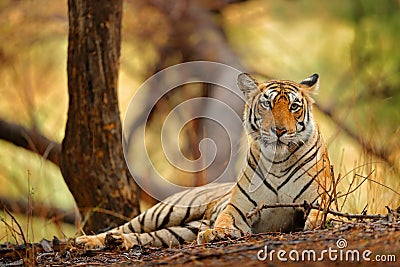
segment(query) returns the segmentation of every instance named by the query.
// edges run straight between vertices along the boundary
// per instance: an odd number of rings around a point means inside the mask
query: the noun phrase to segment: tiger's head
[[[314,74],[299,83],[285,80],[273,80],[262,83],[258,83],[255,79],[248,74],[243,73],[238,76],[238,85],[246,97],[247,101],[244,113],[244,122],[247,133],[251,140],[257,140],[265,147],[272,146],[283,149],[286,148],[289,150],[306,142],[316,127],[312,117],[311,109],[314,101],[309,94],[317,91],[319,78],[318,74]]]

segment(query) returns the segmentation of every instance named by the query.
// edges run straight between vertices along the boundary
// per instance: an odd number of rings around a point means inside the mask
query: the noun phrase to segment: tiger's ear
[[[256,79],[254,78],[249,74],[245,73],[241,73],[240,75],[239,73],[237,80],[237,84],[239,88],[244,94],[247,98],[249,95],[249,94],[255,90],[258,90],[258,83]]]
[[[318,74],[314,74],[300,82],[301,85],[304,90],[310,93],[315,93],[318,91],[319,87],[319,76]]]

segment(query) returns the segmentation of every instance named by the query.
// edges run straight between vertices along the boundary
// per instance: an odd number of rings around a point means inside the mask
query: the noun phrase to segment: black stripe
[[[191,209],[191,205],[189,205],[193,202],[191,200],[191,202],[188,206],[184,217],[183,217],[181,221],[178,225],[183,226],[186,221],[188,217],[189,219]]]
[[[231,203],[228,203],[228,205],[233,207],[241,217],[244,222],[250,227],[248,223],[245,215],[244,214],[238,207]],[[238,227],[237,229],[239,229]]]
[[[284,176],[286,175],[280,175],[282,176],[278,175],[277,175],[271,171],[270,172],[269,170],[268,175],[270,175],[276,178],[282,178]]]
[[[132,221],[128,223],[128,227],[131,232],[131,233],[135,233],[136,232],[133,226]],[[124,233],[126,233],[125,231]]]
[[[249,177],[247,176],[246,171],[246,169],[243,173],[244,177],[246,178],[249,183],[251,183],[251,181]]]
[[[193,191],[190,190],[185,191],[187,192],[182,193],[182,195],[178,198],[171,204],[164,204],[163,208],[160,210],[156,217],[156,229],[161,229],[165,227],[168,223],[170,219],[171,214],[174,207],[177,203],[187,195]],[[161,216],[162,212],[168,205],[170,207],[167,213],[164,217],[161,223],[162,224],[159,224],[160,214]]]
[[[264,179],[263,180],[263,184],[269,189],[273,192],[274,192],[275,195],[278,195],[278,193],[276,189],[272,187],[272,185],[268,182],[266,178]]]
[[[281,91],[276,97],[274,100],[274,102],[278,102],[280,98],[284,98],[285,101],[286,99],[289,103],[290,99],[288,95],[288,93],[284,92]]]
[[[202,220],[201,222],[201,226],[198,227],[206,226],[210,226],[209,220]]]
[[[257,202],[253,200],[241,186],[240,183],[237,183],[237,185],[239,189],[247,198],[254,206],[255,207],[259,206],[258,205]]]
[[[299,131],[298,129],[298,133],[300,133],[306,130],[305,122],[307,121],[308,113],[307,105],[304,104],[304,99],[302,99],[303,112],[300,116],[298,121],[297,124],[299,124],[301,128],[300,129]]]
[[[155,241],[154,235],[153,237],[150,233],[143,233],[146,234],[154,241]]]
[[[200,190],[197,192],[196,193],[187,206],[188,206],[184,217],[182,219],[180,223],[176,225],[178,225],[183,226],[186,222],[190,215],[192,204],[205,192],[212,191],[212,189],[210,188],[206,188],[201,190]],[[199,217],[193,218],[193,220],[196,220],[202,217],[202,215],[201,213]]]
[[[249,151],[251,158],[252,159],[254,164],[255,164],[255,167],[259,166],[258,165],[258,160],[254,154],[253,153],[253,149],[250,148],[250,151]],[[249,159],[248,157],[248,162],[250,165]]]
[[[154,216],[157,214],[159,214],[158,211],[160,208],[164,208],[162,207],[166,204],[161,202],[159,203],[158,204],[158,205],[154,210],[151,215],[151,221],[154,221]]]
[[[278,194],[275,188],[273,188],[271,184],[268,182],[266,178],[262,172],[260,168],[256,168],[256,170],[250,163],[249,166],[262,180],[264,185],[269,189],[276,195]]]
[[[163,229],[169,223],[171,214],[173,213],[173,210],[176,204],[187,195],[192,192],[193,192],[192,190],[188,190],[188,191],[175,201],[170,207],[170,208],[167,213],[160,225],[156,228],[159,229]],[[208,187],[197,192],[196,193],[195,197],[191,199],[191,203],[193,203],[197,198],[201,196],[201,193],[211,190]],[[190,209],[188,209],[187,212],[189,212],[189,214],[187,214],[188,217],[190,213]],[[186,220],[186,215],[185,216],[182,220]]]
[[[137,245],[142,246],[142,243],[140,239],[139,234],[135,234]]]
[[[170,228],[166,228],[166,229],[169,233],[175,237],[175,238],[179,243],[180,244],[184,244],[186,240],[183,238],[177,233],[171,229]]]
[[[266,90],[272,90],[277,88],[280,87],[280,86],[275,83],[271,83],[271,84],[266,86]]]
[[[248,119],[252,130],[255,131],[257,131],[258,130],[256,126],[253,124],[252,119],[252,115],[253,117],[252,112],[252,108],[249,108],[249,115]]]
[[[159,220],[161,215],[166,207],[168,206],[170,206],[164,203],[161,204],[163,204],[161,209],[159,210],[157,215],[156,216],[155,223],[155,227],[156,229],[160,229],[159,226]],[[164,218],[165,220],[165,217]]]
[[[291,169],[301,160],[309,154],[307,153],[310,153],[316,146],[318,142],[318,139],[311,147],[311,148],[304,153],[299,159],[298,157],[298,160],[290,166],[282,170],[282,172],[288,173],[287,172]],[[316,149],[319,150],[319,148]]]
[[[301,128],[298,132],[299,133],[300,133],[306,130],[306,128],[304,122],[302,121],[303,122],[298,122],[298,124],[299,124]]]
[[[299,176],[292,182],[295,182],[299,179],[312,168],[316,166],[322,159],[323,161],[323,156],[322,158],[318,160],[311,166],[306,170]]]
[[[186,225],[185,228],[192,232],[196,237],[199,231],[199,229],[195,227],[188,225]]]
[[[253,166],[249,165],[252,170],[260,177],[266,187],[270,189],[271,191],[275,193],[275,195],[278,195],[278,193],[267,180],[267,177],[263,172],[261,168],[261,167],[258,166],[258,163],[257,166],[254,170]]]
[[[303,99],[302,101],[305,108],[304,107],[305,111],[305,115],[303,119],[303,121],[308,122],[309,120],[309,113],[310,111],[308,107],[308,102]]]
[[[142,212],[142,214],[138,221],[139,221],[140,227],[140,231],[141,233],[145,232],[144,225],[145,219],[147,212],[146,210],[143,214]]]
[[[255,105],[256,101],[255,100],[255,96],[252,101],[251,106],[249,108],[249,119],[250,125],[253,131],[257,131],[258,129],[258,125],[256,123],[256,116],[254,110],[255,112]]]
[[[151,232],[154,236],[154,237],[158,239],[164,247],[169,247],[169,244],[166,243],[165,240],[160,237],[157,233],[158,232]]]
[[[315,152],[310,157],[305,160],[294,169],[282,183],[277,187],[278,189],[279,190],[292,179],[294,175],[308,163],[312,161],[317,155],[320,148],[321,147],[318,147]],[[296,164],[310,151],[308,151],[294,164]],[[301,177],[301,176],[302,175],[298,176]],[[297,180],[296,178],[295,182]]]
[[[290,166],[282,170],[281,172],[284,172],[282,176],[276,177],[279,178],[280,178],[284,176],[302,159],[306,156],[307,156],[309,152],[310,152],[315,148],[319,141],[319,138],[318,138],[315,143],[311,146],[309,150],[308,150],[294,163]],[[306,143],[302,143],[293,153],[291,153],[287,159],[291,157],[301,146],[305,144]],[[319,146],[318,150],[320,148]]]
[[[307,183],[297,195],[294,199],[293,202],[293,203],[296,202],[296,201],[308,188],[319,174],[323,171],[324,171],[325,167],[322,168],[322,169],[318,171],[316,175],[314,175],[312,179]]]
[[[189,218],[191,209],[192,208],[192,204],[200,197],[201,197],[204,192],[214,191],[212,190],[215,188],[209,188],[207,187],[197,192],[196,193],[196,194],[190,201],[187,208],[186,212],[181,221],[178,225],[182,226],[187,222],[185,221]],[[201,214],[197,217],[191,219],[194,220],[200,219],[203,215]]]
[[[232,226],[236,229],[240,231],[242,233],[244,232],[236,225],[236,221],[235,217],[231,215],[230,217],[231,217],[232,222]]]
[[[175,206],[171,205],[166,215],[159,226],[156,228],[161,229],[165,228],[165,226],[169,223],[171,214],[172,214],[174,207]]]
[[[281,164],[285,162],[291,158],[293,154],[294,154],[304,145],[303,141],[301,144],[297,146],[295,150],[290,153],[286,158],[280,161],[273,161],[266,156],[262,151],[261,149],[261,154],[265,160],[271,163],[276,164]]]
[[[298,94],[299,90],[297,87],[291,84],[284,84],[285,88],[283,88],[295,94],[296,95]]]
[[[293,154],[294,154],[306,143],[301,142],[295,149],[295,150],[290,153],[286,158],[280,161],[275,161],[272,163],[276,164],[280,164],[285,162],[291,158]]]
[[[248,165],[253,171],[255,173],[260,176],[261,179],[264,179],[264,177],[256,170],[259,169],[257,165],[255,166],[253,166],[252,162],[248,161]],[[257,164],[257,162],[254,163]],[[252,154],[251,152],[250,154]]]

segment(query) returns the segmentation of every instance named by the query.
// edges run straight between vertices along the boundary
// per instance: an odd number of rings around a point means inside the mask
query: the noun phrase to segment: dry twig
[[[14,234],[15,232],[19,235],[20,235],[23,241],[25,246],[27,247],[28,243],[26,239],[23,231],[21,226],[15,217],[0,200],[0,207],[7,215],[11,217],[11,219],[16,225],[19,231],[19,232],[17,231],[12,227],[8,225],[4,219],[2,219],[3,223],[5,223],[12,231]],[[14,237],[17,242],[16,236],[14,236]]]
[[[304,203],[288,203],[264,204],[259,206],[247,214],[245,217],[250,218],[264,209],[273,208],[279,208],[288,207],[309,209],[314,209],[324,211],[324,209],[318,205],[306,203],[305,201]],[[345,212],[341,212],[330,209],[326,210],[327,213],[337,216],[342,217],[349,219],[385,219],[389,220],[390,216],[396,215],[396,216],[400,215],[397,212],[393,211],[388,207],[385,207],[389,210],[387,215],[375,214],[353,214]]]

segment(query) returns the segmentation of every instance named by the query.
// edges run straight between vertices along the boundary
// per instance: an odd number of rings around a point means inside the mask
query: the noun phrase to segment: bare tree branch
[[[248,0],[197,0],[198,4],[204,7],[206,10],[211,11],[219,12],[220,11],[227,6],[231,4],[245,2]]]
[[[65,210],[44,204],[45,203],[34,202],[32,206],[28,205],[28,202],[20,200],[13,200],[6,198],[0,197],[0,206],[2,209],[6,209],[13,213],[25,214],[29,214],[35,217],[44,218],[53,220],[57,222],[63,222],[69,224],[75,225],[80,221],[79,213],[76,209]]]
[[[17,146],[22,147],[39,155],[59,166],[60,162],[61,146],[60,144],[49,139],[37,131],[28,129],[20,125],[4,121],[5,120],[0,119],[0,138],[13,144]]]

